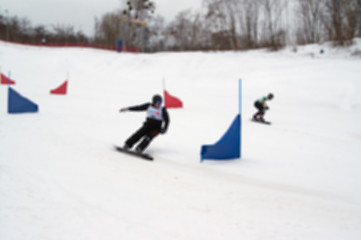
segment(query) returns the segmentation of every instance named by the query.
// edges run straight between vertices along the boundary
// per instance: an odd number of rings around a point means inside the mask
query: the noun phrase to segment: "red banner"
[[[182,101],[176,97],[175,97],[171,95],[165,90],[164,91],[165,107],[168,108],[182,108],[183,106]]]
[[[3,74],[1,72],[1,84],[8,85],[14,85],[15,83],[15,81],[10,79]]]

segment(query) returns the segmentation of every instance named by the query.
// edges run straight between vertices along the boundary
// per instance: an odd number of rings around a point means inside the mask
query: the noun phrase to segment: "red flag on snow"
[[[183,106],[182,101],[176,97],[175,97],[171,95],[165,90],[164,91],[164,95],[165,107],[168,108],[182,108]]]
[[[16,82],[7,77],[3,74],[1,72],[1,84],[8,85],[14,85],[15,83]]]
[[[50,91],[51,94],[55,94],[64,95],[67,93],[67,85],[68,81],[66,80],[64,83],[57,88]]]

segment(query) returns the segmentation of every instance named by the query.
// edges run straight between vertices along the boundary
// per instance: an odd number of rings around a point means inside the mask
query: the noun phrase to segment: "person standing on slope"
[[[258,109],[258,113],[257,111],[253,116],[253,119],[256,120],[264,122],[264,117],[266,110],[269,110],[269,108],[267,104],[266,105],[266,101],[271,100],[275,97],[274,96],[272,93],[269,93],[268,96],[261,97],[261,98],[255,101],[254,106]]]
[[[141,105],[129,107],[124,108],[120,109],[120,112],[132,111],[146,111],[146,120],[141,128],[140,128],[132,135],[127,139],[124,145],[124,149],[129,150],[133,147],[133,145],[140,141],[135,150],[140,153],[143,152],[153,139],[155,137],[159,134],[165,134],[168,128],[169,122],[170,122],[168,112],[166,108],[162,106],[162,97],[159,95],[154,95],[151,103],[146,103]]]

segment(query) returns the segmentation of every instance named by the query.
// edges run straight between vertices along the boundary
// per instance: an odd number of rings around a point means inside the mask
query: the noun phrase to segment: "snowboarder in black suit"
[[[271,100],[275,97],[274,96],[272,93],[269,93],[268,96],[261,97],[261,98],[255,101],[254,106],[259,110],[253,116],[253,120],[257,120],[263,122],[265,122],[264,117],[266,110],[269,110],[269,108],[267,104],[266,105],[266,101]]]
[[[151,103],[146,103],[144,104],[120,109],[120,112],[133,111],[146,111],[146,120],[141,128],[139,129],[132,135],[127,139],[124,145],[124,149],[129,150],[133,147],[134,144],[141,140],[141,142],[137,145],[135,150],[138,152],[143,152],[144,150],[150,143],[153,139],[155,137],[159,134],[165,134],[168,128],[169,122],[169,117],[167,109],[164,107],[162,107],[162,97],[159,95],[154,95]]]

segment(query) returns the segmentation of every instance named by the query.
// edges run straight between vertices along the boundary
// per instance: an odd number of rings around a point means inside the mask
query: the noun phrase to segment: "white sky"
[[[22,18],[25,17],[31,21],[32,26],[43,25],[47,26],[61,24],[70,25],[74,26],[76,31],[81,30],[86,34],[91,35],[93,34],[95,17],[100,18],[104,13],[111,12],[121,7],[121,2],[127,0],[1,0],[0,7],[0,12],[4,15],[14,16],[15,15]],[[201,8],[202,0],[153,0],[156,4],[156,9],[155,14],[163,16],[167,22],[168,21],[172,20],[176,14],[183,10],[188,9],[198,10]]]

